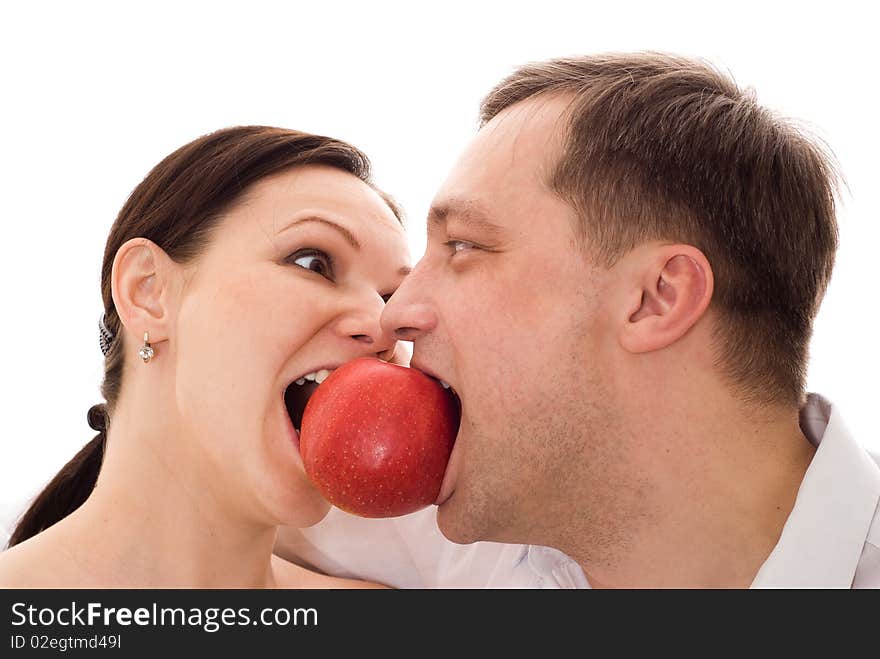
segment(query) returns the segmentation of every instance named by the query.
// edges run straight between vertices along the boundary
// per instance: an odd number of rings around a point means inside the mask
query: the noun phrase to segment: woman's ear
[[[631,301],[620,339],[622,347],[630,352],[637,353],[661,349],[673,343],[686,334],[702,316],[710,304],[714,287],[714,280],[710,264],[702,252],[693,246],[680,244],[653,246],[637,254],[631,268],[636,284],[631,288]]]
[[[156,244],[146,238],[134,238],[121,245],[115,256],[111,275],[112,297],[122,325],[136,337],[136,341],[141,341],[145,332],[149,333],[150,344],[154,344],[168,339],[176,286],[177,264]]]

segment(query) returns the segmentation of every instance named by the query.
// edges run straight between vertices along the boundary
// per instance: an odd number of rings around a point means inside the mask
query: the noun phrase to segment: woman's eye
[[[294,264],[301,268],[315,272],[320,275],[332,280],[333,276],[333,262],[331,257],[323,251],[312,249],[304,249],[296,252],[287,258],[287,262]]]

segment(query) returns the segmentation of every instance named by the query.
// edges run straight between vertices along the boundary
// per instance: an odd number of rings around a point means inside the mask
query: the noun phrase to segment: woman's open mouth
[[[321,369],[315,372],[302,376],[290,384],[284,392],[284,401],[293,426],[297,433],[301,432],[303,415],[308,401],[323,381],[332,373],[332,369]]]
[[[321,370],[305,375],[290,383],[284,393],[284,403],[294,429],[298,437],[301,432],[304,413],[309,400],[319,387],[334,369],[321,369]],[[456,410],[457,419],[460,424],[462,409],[462,402],[457,392],[445,382],[431,375],[425,374],[441,384],[449,397],[453,400]]]

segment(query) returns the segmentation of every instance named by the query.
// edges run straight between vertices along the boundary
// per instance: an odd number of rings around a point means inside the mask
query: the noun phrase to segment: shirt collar
[[[539,587],[556,587],[566,589],[584,589],[591,588],[580,566],[572,559],[560,551],[549,547],[532,545],[527,547],[523,557],[527,562],[530,568],[540,578]]]
[[[845,426],[836,408],[823,398],[810,393],[800,416],[801,428],[805,435],[817,448],[799,489],[795,504],[784,526],[779,541],[757,574],[752,584],[752,588],[847,588],[851,586],[880,497],[880,470],[865,450],[857,444]]]

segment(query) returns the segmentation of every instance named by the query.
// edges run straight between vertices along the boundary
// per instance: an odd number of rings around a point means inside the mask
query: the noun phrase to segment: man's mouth
[[[416,362],[411,362],[411,367],[415,368],[439,383],[453,400],[457,410],[458,427],[456,431],[456,441],[449,459],[439,493],[434,503],[439,506],[445,503],[453,494],[457,481],[461,458],[461,450],[458,444],[458,440],[461,430],[463,410],[463,403],[458,391],[446,381],[425,368]]]
[[[455,403],[457,407],[457,414],[460,424],[462,409],[462,402],[460,397],[455,389],[448,384],[441,380],[441,384],[453,398]]]
[[[421,372],[437,382],[453,397],[458,408],[459,418],[460,419],[462,408],[462,402],[460,396],[456,390],[447,382],[422,366],[422,365],[415,362],[411,362],[410,367]]]
[[[333,372],[329,369],[322,369],[305,375],[290,383],[284,393],[284,402],[295,430],[299,433],[302,427],[302,418],[308,401],[323,381]]]

